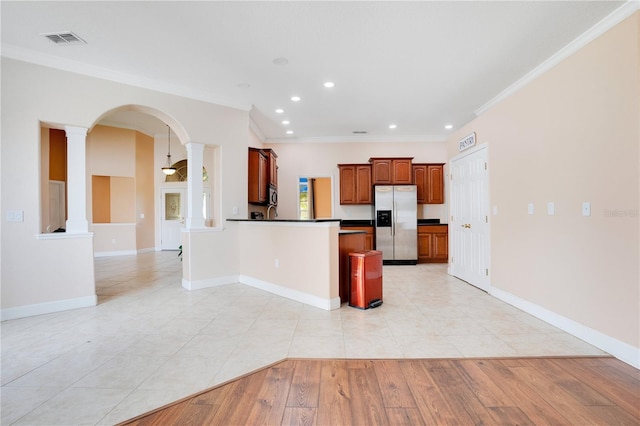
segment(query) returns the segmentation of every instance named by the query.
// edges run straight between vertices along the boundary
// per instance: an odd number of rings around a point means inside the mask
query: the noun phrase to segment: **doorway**
[[[186,201],[186,188],[161,188],[161,250],[177,250],[181,244],[181,232],[185,225]]]
[[[485,291],[489,290],[490,284],[489,273],[490,255],[489,201],[487,147],[485,146],[471,152],[460,155],[452,160],[450,173],[451,177],[451,214],[449,228],[451,255],[450,256],[450,273],[455,276]]]

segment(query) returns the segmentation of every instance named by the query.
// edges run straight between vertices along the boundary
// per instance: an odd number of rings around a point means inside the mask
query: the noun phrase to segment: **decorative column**
[[[196,229],[205,227],[205,221],[203,215],[203,183],[202,179],[204,144],[193,142],[189,142],[185,144],[187,151],[187,177],[187,185],[188,192],[187,203],[188,201],[186,227],[188,229]]]
[[[68,211],[66,225],[66,233],[88,233],[87,206],[86,143],[87,128],[71,126],[65,126],[67,142],[67,191],[68,197],[67,201]]]

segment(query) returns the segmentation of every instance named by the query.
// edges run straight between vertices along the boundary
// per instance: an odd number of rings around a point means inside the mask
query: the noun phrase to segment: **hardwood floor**
[[[256,372],[123,423],[129,425],[419,425],[457,424],[462,425],[530,424],[549,425],[640,425],[640,371],[612,357],[585,357],[579,358],[459,359],[329,360],[288,359]]]

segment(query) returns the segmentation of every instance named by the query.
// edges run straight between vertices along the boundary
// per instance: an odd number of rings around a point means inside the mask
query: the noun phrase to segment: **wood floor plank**
[[[317,425],[317,408],[299,407],[285,407],[282,421],[281,425],[296,426],[312,426]]]
[[[279,424],[282,422],[284,410],[289,392],[294,370],[293,368],[282,368],[278,367],[268,369],[261,386],[256,396],[256,400],[251,409],[247,418],[247,424],[263,425],[270,425]]]
[[[382,360],[376,360],[373,364],[379,383],[380,388],[384,402],[384,406],[388,408],[391,407],[416,408],[416,403],[410,390],[401,368],[402,361]]]
[[[311,425],[381,424],[390,425],[533,424],[574,425],[599,424],[640,425],[640,372],[611,357],[597,358],[544,358],[431,360],[288,360],[137,417],[120,425],[198,425],[217,426],[258,424]],[[416,407],[399,407],[387,405],[407,405],[412,397]],[[317,407],[305,407],[300,405],[312,405],[317,393]]]
[[[348,376],[351,393],[350,405],[352,416],[359,424],[370,425],[385,425],[389,423],[384,407],[384,403],[375,370],[375,368],[365,367],[363,368],[352,368],[348,369]]]
[[[634,370],[632,375],[626,374],[626,368],[618,368],[609,364],[604,362],[595,364],[586,358],[581,359],[559,360],[554,359],[550,360],[565,374],[570,374],[578,380],[585,383],[592,383],[597,384],[597,390],[601,393],[614,404],[625,410],[637,419],[638,424],[640,424],[640,378],[632,376],[640,373],[640,371]],[[618,361],[618,365],[623,364]]]
[[[385,409],[389,423],[389,425],[400,426],[410,426],[427,425],[422,416],[418,408],[390,407],[385,408]]]
[[[529,360],[529,365],[533,365],[545,375],[554,383],[562,388],[574,398],[582,405],[586,406],[597,405],[614,405],[609,399],[592,387],[579,380],[574,375],[568,375],[550,359],[536,359],[534,360]]]
[[[239,425],[246,424],[250,409],[255,404],[258,393],[267,374],[268,370],[262,370],[231,384],[237,384],[225,397],[212,420],[213,424],[234,424]]]
[[[456,413],[461,413],[466,412],[471,420],[473,424],[492,424],[492,416],[476,396],[474,392],[466,385],[458,369],[455,369],[452,362],[448,368],[434,368],[429,370],[434,378],[439,388],[442,395],[448,400],[450,405]]]
[[[435,382],[429,370],[430,363],[423,360],[411,360],[400,365],[406,378],[414,378],[409,382],[409,386],[414,396],[417,405],[423,418],[427,424],[447,425],[452,424],[471,424],[471,418],[465,413],[456,413],[442,394],[439,387]]]
[[[583,405],[580,404],[577,398],[572,395],[560,386],[554,380],[549,378],[542,371],[537,370],[535,366],[528,366],[524,367],[511,367],[510,369],[521,382],[525,383],[542,397],[547,403],[551,405],[565,417],[571,424],[590,425],[594,425],[600,423],[590,417],[588,412]]]
[[[467,359],[469,360],[456,360],[452,361],[453,366],[457,368],[462,378],[483,405],[485,407],[507,407],[515,405],[513,398],[506,394],[501,387],[484,372],[480,367],[483,361],[479,360]]]
[[[351,393],[347,371],[347,361],[334,360],[323,363],[321,370],[321,380],[318,411],[318,424],[323,425],[335,425],[354,424],[355,420],[352,416],[350,405]]]
[[[286,404],[287,407],[298,407],[317,408],[319,401],[320,384],[321,376],[321,368],[322,362],[318,360],[299,360],[294,363],[294,372],[290,389]]]
[[[536,424],[570,425],[570,421],[566,418],[525,382],[520,381],[518,378],[508,366],[513,364],[517,367],[523,365],[520,363],[514,364],[511,359],[503,362],[496,360],[484,360],[477,363],[478,367],[490,377],[494,382],[499,383],[502,389],[511,396],[519,408]]]
[[[536,425],[520,408],[508,406],[502,407],[492,406],[494,407],[488,407],[488,411],[494,420],[491,424],[510,425],[517,425],[519,426]]]

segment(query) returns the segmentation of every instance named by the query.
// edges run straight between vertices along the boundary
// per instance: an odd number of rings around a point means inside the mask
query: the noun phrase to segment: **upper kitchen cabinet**
[[[405,158],[370,158],[369,161],[371,163],[373,184],[376,185],[383,184],[392,185],[413,184],[412,161],[412,157],[407,157]]]
[[[269,160],[267,154],[262,150],[254,148],[249,148],[248,157],[248,202],[254,204],[264,204],[267,202],[268,192],[268,174],[269,170],[268,165]]]
[[[444,177],[443,164],[413,164],[412,167],[414,183],[417,185],[417,200],[418,204],[444,204]]]
[[[277,154],[271,149],[265,149],[263,150],[266,154],[268,159],[268,174],[269,180],[268,184],[276,188],[277,188],[278,178]]]
[[[372,193],[371,166],[368,164],[339,164],[340,176],[340,204],[372,204]]]
[[[248,202],[252,204],[268,204],[268,199],[269,189],[277,190],[277,156],[274,150],[268,149],[249,148],[248,157]]]

